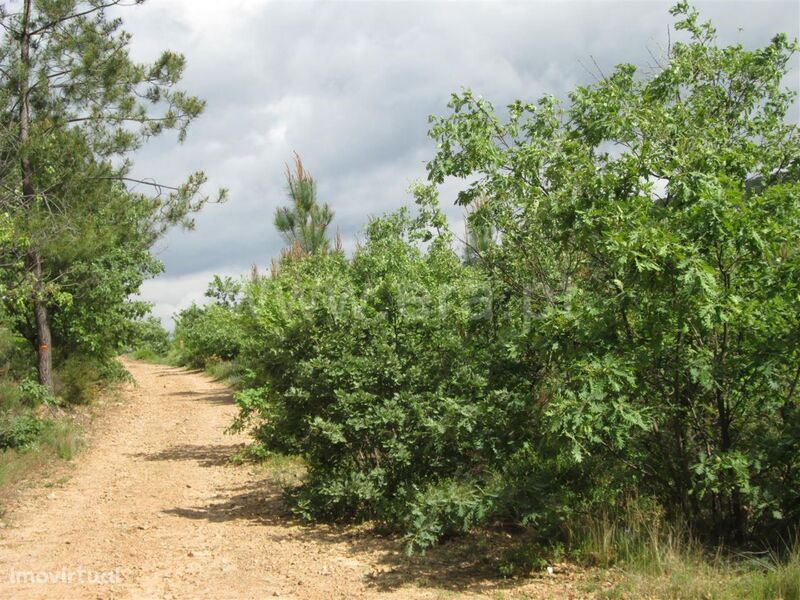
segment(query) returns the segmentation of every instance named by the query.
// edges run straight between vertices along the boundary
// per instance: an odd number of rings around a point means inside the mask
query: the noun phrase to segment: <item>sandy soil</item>
[[[498,581],[481,559],[493,551],[492,541],[483,540],[483,550],[447,544],[422,559],[406,560],[397,541],[363,529],[303,525],[286,514],[280,503],[281,465],[268,468],[233,464],[229,458],[244,446],[246,437],[224,434],[235,412],[230,391],[202,374],[177,368],[125,361],[137,384],[126,386],[119,402],[108,402],[91,428],[87,449],[72,464],[68,476],[40,482],[23,491],[3,518],[5,526],[0,532],[0,598],[400,598],[525,597],[532,598],[581,598],[575,575],[568,572],[522,581]]]

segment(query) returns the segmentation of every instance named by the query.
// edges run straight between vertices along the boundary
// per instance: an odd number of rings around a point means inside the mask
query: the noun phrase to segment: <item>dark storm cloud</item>
[[[122,10],[138,58],[153,58],[159,49],[168,48],[183,52],[189,60],[184,87],[209,101],[207,111],[192,128],[186,144],[179,146],[166,137],[149,144],[137,156],[135,173],[173,183],[196,169],[206,170],[212,187],[229,187],[231,199],[225,206],[209,206],[198,218],[196,232],[174,232],[161,244],[160,256],[167,266],[165,276],[145,286],[144,296],[157,303],[156,313],[162,317],[200,297],[210,273],[243,273],[254,262],[264,266],[283,244],[271,225],[274,208],[284,201],[283,168],[296,149],[318,181],[321,199],[330,203],[347,244],[351,246],[368,215],[377,215],[408,202],[407,186],[425,176],[424,164],[436,150],[426,136],[428,114],[445,114],[449,94],[466,86],[500,106],[516,98],[532,100],[546,93],[562,97],[576,84],[589,82],[623,61],[648,69],[668,44],[669,2],[403,2],[270,2],[255,0],[149,0],[144,7]],[[797,37],[800,10],[795,2],[698,2],[701,12],[716,23],[722,42],[764,45],[777,30]],[[461,210],[449,207],[449,214],[457,221]],[[791,83],[798,85],[796,63]]]

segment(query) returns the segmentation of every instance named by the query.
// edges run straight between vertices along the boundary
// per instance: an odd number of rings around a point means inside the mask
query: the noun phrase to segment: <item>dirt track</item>
[[[0,531],[0,598],[385,598],[538,597],[579,598],[567,575],[511,584],[493,579],[447,546],[421,560],[408,561],[401,555],[397,541],[354,529],[303,525],[290,518],[281,507],[279,476],[274,470],[232,464],[229,459],[247,439],[223,433],[235,412],[229,390],[200,373],[136,362],[124,363],[138,383],[125,388],[121,404],[108,403],[92,428],[88,449],[78,457],[66,480],[43,482],[23,492],[4,519],[8,525]],[[45,577],[55,578],[56,582],[40,582]]]

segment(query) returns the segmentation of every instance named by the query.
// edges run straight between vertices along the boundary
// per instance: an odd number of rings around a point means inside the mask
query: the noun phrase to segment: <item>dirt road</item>
[[[405,560],[397,541],[362,530],[300,524],[285,513],[280,501],[281,465],[269,468],[231,464],[230,457],[245,444],[246,438],[223,433],[235,411],[229,390],[200,373],[137,362],[124,363],[137,382],[123,390],[121,401],[104,407],[92,429],[88,449],[77,458],[67,477],[43,482],[26,490],[4,517],[5,528],[0,529],[0,598],[384,598],[532,597],[580,597],[566,576],[510,584],[491,578],[465,556],[444,548],[421,560]]]

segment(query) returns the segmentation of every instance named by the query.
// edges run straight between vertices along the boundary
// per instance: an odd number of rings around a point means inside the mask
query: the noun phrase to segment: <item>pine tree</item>
[[[3,168],[16,161],[14,170],[4,172],[0,211],[30,222],[30,215],[40,215],[38,236],[17,235],[19,243],[5,249],[21,261],[24,273],[18,278],[28,294],[36,335],[39,381],[53,391],[50,306],[58,293],[58,276],[48,267],[55,257],[47,255],[47,227],[79,229],[80,221],[71,217],[71,196],[64,193],[64,181],[83,175],[83,184],[91,189],[100,177],[120,182],[153,185],[159,195],[152,199],[152,224],[146,235],[155,236],[170,224],[192,225],[190,215],[208,199],[197,195],[206,177],[198,171],[179,187],[160,186],[131,178],[128,155],[149,138],[170,129],[177,129],[180,142],[185,138],[188,125],[203,111],[204,102],[177,89],[185,64],[183,56],[165,51],[153,64],[138,64],[129,57],[130,35],[121,29],[122,20],[108,16],[108,9],[126,5],[122,0],[23,0],[16,13],[0,4],[0,17],[5,33],[0,52],[0,69],[4,75],[0,97],[0,117],[3,128]],[[87,172],[58,172],[53,166],[52,156],[74,152],[69,140],[76,140],[79,152],[88,151]]]
[[[286,173],[288,195],[291,202],[289,206],[280,207],[276,210],[274,222],[276,228],[283,236],[288,245],[306,254],[324,253],[328,251],[330,244],[327,234],[327,229],[335,215],[328,204],[319,204],[316,197],[316,182],[305,169],[299,156],[295,153],[294,173],[287,164]]]

